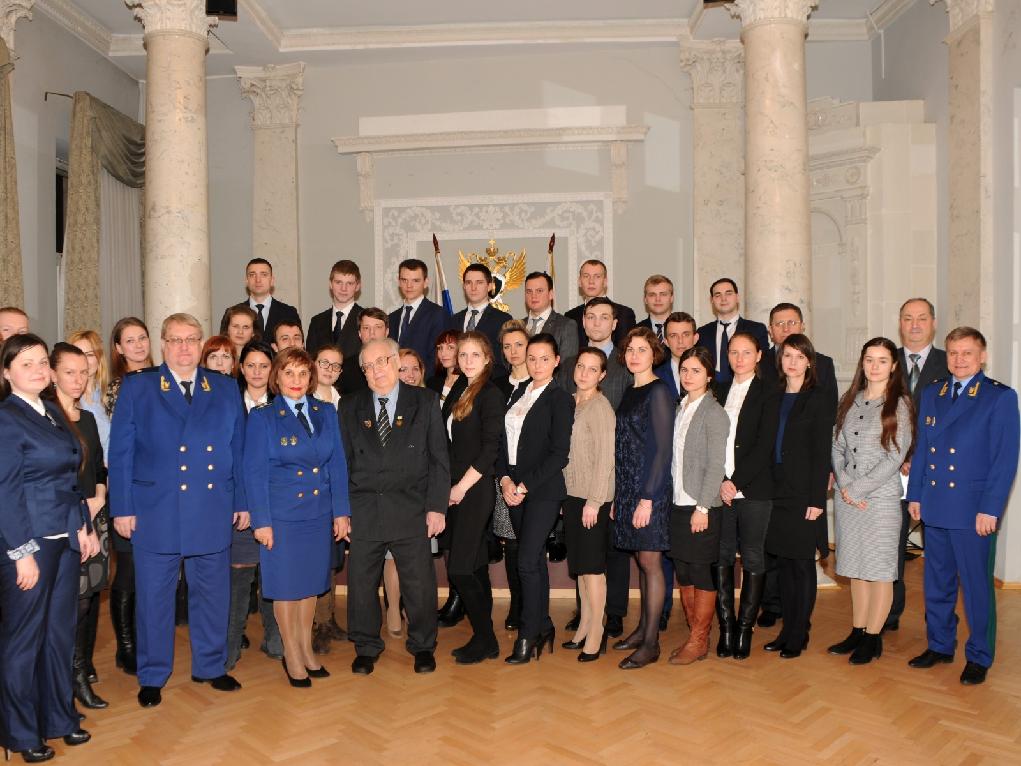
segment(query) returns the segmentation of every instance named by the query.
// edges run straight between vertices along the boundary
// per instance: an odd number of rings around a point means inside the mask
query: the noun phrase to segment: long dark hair
[[[703,366],[707,373],[707,384],[706,393],[716,399],[715,384],[715,369],[710,352],[706,347],[696,345],[683,352],[678,361],[678,375],[681,364],[689,359],[694,358]]]
[[[887,384],[881,415],[882,428],[881,445],[885,450],[899,449],[897,438],[898,425],[897,414],[899,403],[903,400],[909,408],[909,418],[912,444],[914,444],[916,426],[912,401],[907,391],[903,375],[899,367],[899,357],[896,345],[890,340],[884,337],[877,337],[868,341],[863,345],[854,375],[850,386],[838,404],[835,433],[839,435],[847,414],[853,405],[858,393],[866,389],[868,383],[863,370],[864,358],[869,349],[882,347],[890,354],[892,362],[890,379]]]
[[[57,393],[56,383],[51,383],[39,396],[56,404],[64,416],[64,420],[70,431],[77,440],[81,449],[81,459],[79,463],[79,472],[83,471],[88,459],[88,446],[83,435],[72,418],[71,413],[65,409]],[[87,362],[86,354],[82,350],[71,344],[64,342],[57,342],[49,353],[49,363],[52,370],[56,370],[61,358],[67,355],[78,356]]]
[[[817,360],[815,349],[809,338],[803,334],[792,334],[778,345],[776,351],[776,358],[779,386],[781,390],[786,390],[787,379],[782,366],[782,358],[784,349],[789,347],[803,354],[809,361],[801,391],[805,391],[815,386],[817,382],[816,366]]]
[[[434,375],[438,377],[445,377],[448,373],[439,360],[438,350],[441,345],[448,344],[457,344],[462,334],[456,330],[452,329],[448,329],[440,333],[437,337],[434,343]],[[456,356],[456,350],[454,368],[457,369]]]
[[[275,352],[270,344],[260,339],[253,339],[243,346],[238,357],[238,370],[237,381],[242,394],[247,390],[247,381],[244,375],[244,364],[248,355],[254,352],[258,352],[264,354],[270,362],[272,367],[275,356]],[[272,395],[267,382],[267,390],[272,398]]]
[[[474,342],[479,346],[487,360],[487,364],[480,374],[471,382],[455,403],[451,411],[454,420],[462,421],[471,414],[475,398],[485,385],[489,382],[494,364],[494,352],[487,336],[477,331],[469,331],[460,335],[457,342],[458,353],[462,345],[468,342]]]
[[[145,331],[150,340],[150,353],[147,360],[149,366],[154,365],[151,353],[151,335],[145,323],[137,317],[129,316],[121,319],[115,324],[111,332],[110,355],[110,374],[111,380],[121,379],[127,374],[128,370],[125,357],[115,348],[120,343],[123,332],[130,327],[138,327]]]

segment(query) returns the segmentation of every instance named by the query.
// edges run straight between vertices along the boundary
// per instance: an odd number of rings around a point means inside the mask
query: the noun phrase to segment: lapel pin
[[[399,415],[396,417],[395,424],[397,428],[402,427],[403,425],[404,420],[403,416]]]
[[[202,390],[207,393],[211,392],[211,387],[208,382],[207,378],[204,375],[202,379],[201,386]]]
[[[287,438],[285,437],[281,437],[280,442],[281,446],[287,446]]]
[[[298,440],[296,436],[292,435],[289,441],[291,446],[293,446],[297,444]]]
[[[363,426],[368,429],[373,427],[372,426],[372,421],[370,420],[367,420],[363,421]]]
[[[948,388],[948,384],[949,383],[945,382],[940,390],[939,394],[937,394],[941,397],[945,396],[947,392]]]
[[[279,410],[279,415],[282,417],[286,415],[286,413],[284,409],[280,409],[282,410]]]
[[[319,409],[317,405],[313,405],[312,408],[312,410],[318,412]]]
[[[166,379],[165,376],[161,375],[160,382],[160,387],[162,392],[166,393],[170,391],[170,387],[169,383]]]

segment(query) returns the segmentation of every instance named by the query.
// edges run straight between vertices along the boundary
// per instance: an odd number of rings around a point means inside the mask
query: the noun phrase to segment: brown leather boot
[[[692,625],[694,620],[694,607],[695,593],[696,589],[692,586],[683,586],[679,586],[680,602],[684,612],[686,623],[690,631]],[[683,645],[671,652],[670,659],[671,661],[683,650]]]
[[[670,664],[683,665],[691,664],[697,660],[703,660],[707,656],[708,650],[710,629],[715,610],[716,591],[706,591],[694,589],[694,601],[691,631],[687,642],[672,654],[669,660]]]

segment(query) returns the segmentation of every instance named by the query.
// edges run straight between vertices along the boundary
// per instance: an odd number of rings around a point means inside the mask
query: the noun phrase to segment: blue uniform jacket
[[[329,514],[333,517],[350,516],[347,462],[341,441],[338,416],[332,404],[308,398],[308,413],[314,433],[310,438],[282,396],[272,403],[252,410],[248,417],[244,456],[246,492],[253,528],[272,526],[274,520],[283,521],[307,520]]]
[[[16,395],[11,395],[0,404],[0,547],[0,555],[4,555],[42,537],[68,533],[72,549],[78,550],[77,531],[87,524],[88,512],[78,485],[78,470],[81,457],[79,442],[69,430],[58,406],[51,402],[44,402],[45,409],[57,423],[56,427]]]
[[[232,378],[198,367],[192,402],[189,406],[166,364],[125,376],[112,421],[108,460],[109,504],[111,517],[136,516],[136,528],[131,541],[145,552],[202,555],[225,550],[230,544],[234,512],[246,511],[242,475],[244,416],[238,386]]]
[[[927,525],[950,529],[974,529],[976,514],[981,513],[999,518],[1004,510],[1017,468],[1019,453],[1019,414],[1017,392],[979,372],[961,392],[956,403],[951,399],[952,379],[937,380],[923,390],[919,405],[916,444],[907,491],[908,501],[921,503],[922,518]]]

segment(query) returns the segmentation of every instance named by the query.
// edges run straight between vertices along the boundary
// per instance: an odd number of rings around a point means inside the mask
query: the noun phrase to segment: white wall
[[[20,20],[16,30],[12,98],[18,181],[26,309],[32,329],[49,341],[57,340],[57,269],[55,211],[55,171],[59,144],[62,158],[66,159],[70,136],[71,100],[58,96],[43,100],[44,91],[56,91],[70,94],[77,90],[85,90],[133,118],[138,114],[138,83],[83,43],[52,22],[43,13],[35,12],[33,21]]]

